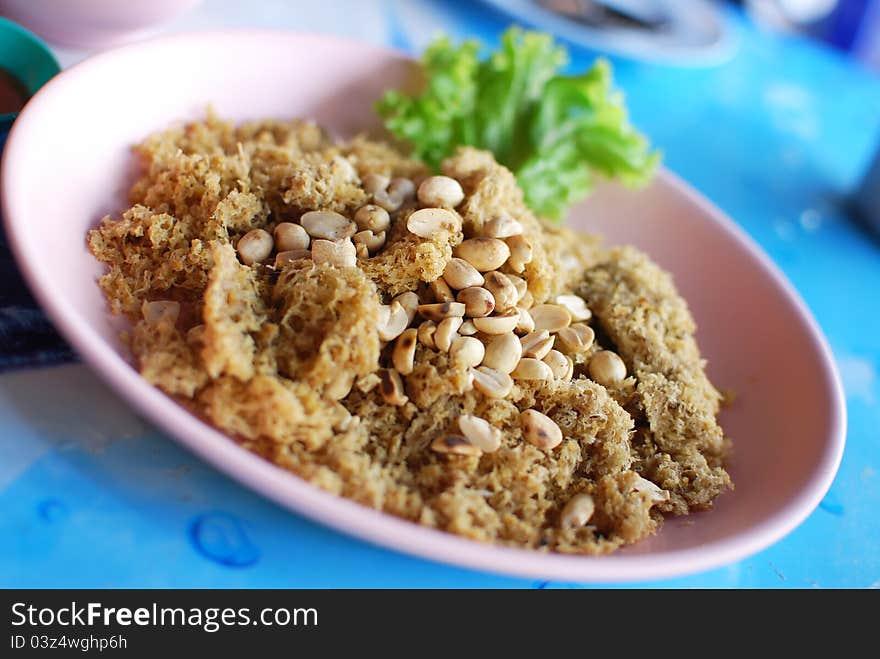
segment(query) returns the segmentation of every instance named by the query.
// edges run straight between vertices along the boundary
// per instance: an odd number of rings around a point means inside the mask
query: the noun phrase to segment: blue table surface
[[[819,45],[760,31],[733,15],[738,47],[730,61],[712,68],[678,68],[615,60],[617,82],[625,91],[634,120],[665,153],[665,163],[722,207],[773,257],[801,293],[827,335],[844,382],[849,418],[847,449],[836,481],[818,509],[791,535],[752,558],[706,573],[642,585],[682,587],[880,587],[880,391],[876,380],[880,356],[880,244],[843,212],[845,195],[853,189],[880,139],[880,79]],[[580,587],[573,584],[516,579],[432,563],[369,545],[298,517],[266,501],[209,468],[135,415],[81,364],[0,375],[0,586],[227,587]],[[436,31],[494,41],[511,20],[480,3],[442,3],[429,0],[350,3],[328,0],[306,11],[277,1],[237,3],[209,0],[198,9],[173,21],[164,31],[235,25],[279,27],[344,34],[418,53]],[[586,66],[594,55],[572,47],[573,68]],[[62,63],[73,62],[85,53],[58,50]]]

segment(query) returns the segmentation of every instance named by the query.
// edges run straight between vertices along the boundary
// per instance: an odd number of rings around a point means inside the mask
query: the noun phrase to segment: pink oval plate
[[[272,117],[312,117],[343,135],[377,125],[371,106],[385,88],[409,84],[414,70],[405,56],[360,43],[290,33],[242,31],[182,35],[131,45],[93,57],[52,79],[26,106],[9,137],[2,166],[2,194],[7,233],[28,283],[60,331],[117,393],[174,438],[220,470],[280,504],[327,525],[369,541],[428,558],[491,571],[573,581],[608,582],[662,578],[706,569],[746,557],[786,535],[814,509],[833,480],[844,446],[845,416],[842,392],[825,340],[796,292],[758,247],[730,219],[671,174],[663,171],[651,186],[637,193],[608,185],[570,213],[570,224],[605,234],[610,242],[629,242],[643,248],[674,274],[700,325],[699,339],[715,383],[739,395],[721,419],[736,445],[730,466],[737,490],[722,496],[714,510],[682,519],[669,519],[657,536],[611,556],[595,558],[559,555],[482,544],[403,521],[324,492],[244,450],[140,378],[117,338],[118,322],[110,317],[95,281],[102,269],[86,250],[84,235],[105,214],[121,210],[133,172],[132,144],[175,121],[200,117],[210,102],[220,115],[236,120]]]

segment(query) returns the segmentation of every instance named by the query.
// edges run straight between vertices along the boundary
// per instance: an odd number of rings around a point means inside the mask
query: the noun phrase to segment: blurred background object
[[[797,27],[814,23],[826,17],[833,12],[839,0],[747,0],[746,5],[749,11],[757,20],[781,27]]]
[[[748,14],[757,22],[778,29],[804,33],[826,43],[839,50],[850,53],[876,70],[880,70],[880,0],[744,0],[744,5]]]
[[[718,64],[732,56],[734,50],[731,30],[717,2],[703,0],[483,0],[516,21],[551,33],[598,53],[684,65],[701,66]]]
[[[552,11],[562,14],[582,23],[595,26],[618,23],[635,27],[652,28],[659,28],[669,23],[670,11],[660,0],[607,0],[603,1],[583,0],[539,0],[540,4]]]
[[[112,46],[137,36],[145,29],[168,20],[185,10],[197,5],[202,0],[0,0],[0,13],[34,32],[41,37],[57,45],[91,48]]]
[[[717,7],[724,3],[689,0],[487,0],[492,4],[514,16],[594,49],[639,58],[706,64],[716,63],[720,56],[728,52],[723,46],[728,40]],[[777,30],[803,33],[853,55],[876,69],[880,69],[880,0],[728,0],[728,4],[742,6],[753,22]]]

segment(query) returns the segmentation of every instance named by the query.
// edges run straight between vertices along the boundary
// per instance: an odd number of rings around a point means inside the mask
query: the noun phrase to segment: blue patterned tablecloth
[[[699,575],[645,585],[696,587],[880,587],[880,320],[880,242],[847,216],[845,202],[880,140],[880,79],[830,51],[797,39],[763,33],[732,16],[739,47],[731,61],[713,68],[675,68],[616,60],[616,74],[636,121],[665,153],[666,164],[715,201],[762,245],[797,286],[829,338],[846,390],[850,426],[846,453],[838,476],[822,504],[802,526],[776,545],[739,563]],[[299,518],[245,490],[208,467],[137,417],[82,365],[76,364],[10,371],[0,377],[0,586],[385,587],[571,587],[575,585],[514,579],[440,565],[376,548]],[[243,3],[209,0],[162,31],[231,26],[275,27],[340,34],[418,52],[438,30],[495,41],[510,19],[478,2],[442,3],[435,0],[309,3],[308,9],[277,0]],[[16,274],[6,264],[0,274],[0,352],[21,354],[33,342],[46,341],[48,361],[66,357],[36,313],[29,311]],[[594,55],[574,48],[573,67],[583,67]],[[68,66],[86,53],[58,50],[59,60]],[[760,332],[762,328],[743,326],[743,332]]]

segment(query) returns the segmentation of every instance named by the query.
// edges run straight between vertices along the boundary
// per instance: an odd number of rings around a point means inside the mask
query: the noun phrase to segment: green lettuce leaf
[[[570,77],[560,73],[569,60],[566,51],[547,34],[512,28],[502,36],[500,49],[481,61],[479,43],[471,40],[455,45],[446,38],[436,39],[424,53],[421,64],[426,86],[420,94],[412,97],[395,90],[388,91],[376,106],[388,130],[411,147],[413,155],[437,170],[441,161],[462,144],[492,151],[496,159],[514,172],[530,206],[538,215],[559,220],[570,206],[588,194],[597,176],[618,179],[629,185],[639,185],[649,180],[659,161],[659,154],[650,150],[646,139],[630,125],[621,94],[613,88],[610,64],[599,59],[588,72]]]

